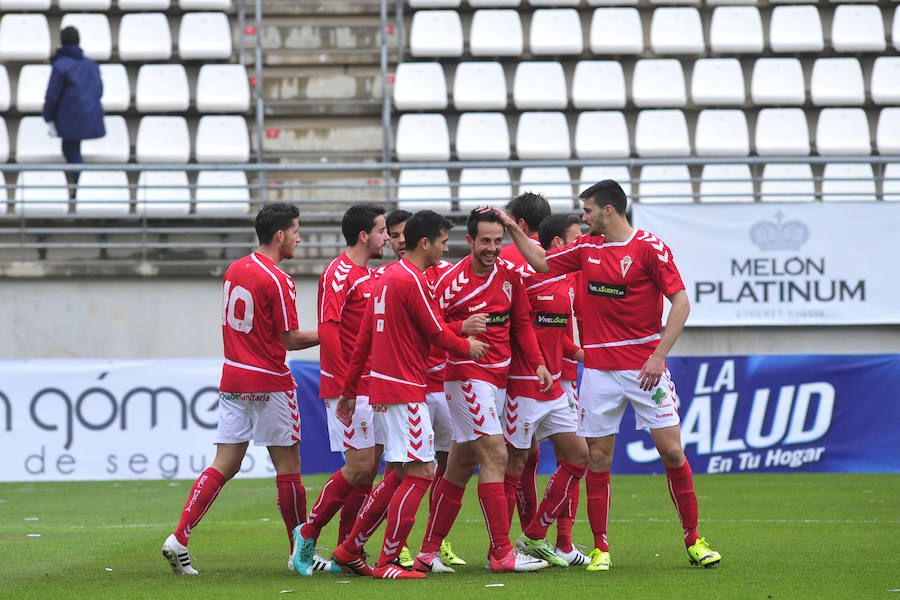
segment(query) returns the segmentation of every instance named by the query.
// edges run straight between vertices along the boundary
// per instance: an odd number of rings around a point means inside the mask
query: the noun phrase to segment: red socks
[[[443,477],[443,470],[439,466],[435,466],[435,474],[432,480],[431,485],[429,491],[429,513],[433,506],[436,488]]]
[[[520,476],[520,485],[516,499],[520,523],[523,528],[527,526],[534,518],[538,506],[536,484],[536,475],[539,459],[539,451],[536,447],[535,451],[529,454],[522,473]],[[512,518],[510,514],[510,523]]]
[[[686,546],[690,547],[700,538],[697,532],[698,520],[698,506],[693,484],[692,472],[689,464],[686,460],[682,466],[675,468],[666,468],[666,472],[670,494],[678,512],[684,532],[684,539]]]
[[[341,508],[338,537],[338,544],[342,543],[347,538],[357,519],[360,510],[372,488],[372,483],[360,483],[353,487],[351,491],[347,495]]]
[[[511,522],[516,509],[517,501],[520,495],[520,479],[510,474],[505,474],[504,481],[504,488],[507,505],[507,519],[509,527],[507,528],[511,529]]]
[[[290,546],[293,542],[293,532],[296,526],[300,525],[306,519],[306,491],[301,482],[301,472],[276,475],[277,499],[277,504],[285,524]]]
[[[411,475],[406,475],[393,495],[388,508],[385,536],[381,554],[376,566],[383,566],[398,556],[402,546],[413,526],[416,512],[433,479]]]
[[[509,520],[507,512],[504,484],[500,481],[490,483],[479,483],[478,488],[479,501],[483,512],[490,539],[490,555],[498,559],[504,557],[513,549],[509,539]]]
[[[602,551],[609,551],[607,540],[607,531],[610,502],[610,470],[600,473],[588,470],[585,478],[587,498],[587,509],[590,526],[594,536],[594,546]]]
[[[585,471],[585,467],[578,466],[561,460],[556,471],[549,480],[544,497],[536,512],[536,517],[523,529],[523,533],[531,539],[543,539],[546,535],[548,527],[552,524],[563,510],[569,498],[571,489],[576,488]]]
[[[373,489],[359,514],[355,524],[347,538],[342,544],[343,548],[349,553],[359,555],[365,544],[384,519],[392,496],[402,482],[393,471],[389,471],[384,477],[380,484]]]
[[[317,539],[321,530],[331,519],[344,502],[352,488],[343,475],[340,469],[324,484],[322,491],[314,504],[310,509],[308,519],[301,529],[301,535],[307,539]]]
[[[200,521],[217,496],[226,481],[223,475],[215,469],[208,467],[195,481],[190,492],[174,534],[179,543],[187,545],[191,531]]]
[[[580,494],[580,487],[581,479],[575,485],[571,487],[569,497],[565,503],[562,511],[557,518],[557,534],[556,547],[565,552],[571,552],[573,548],[572,537],[572,531],[575,517],[577,512]]]
[[[444,539],[448,534],[460,510],[465,489],[450,482],[445,478],[441,478],[433,493],[433,499],[422,545],[421,552],[438,552]]]

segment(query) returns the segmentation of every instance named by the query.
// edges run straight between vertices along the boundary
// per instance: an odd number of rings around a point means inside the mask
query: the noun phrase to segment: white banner
[[[211,463],[215,455],[214,442],[218,417],[218,387],[223,359],[115,360],[60,360],[0,361],[0,436],[4,455],[0,465],[0,481],[32,481],[194,478]],[[266,448],[253,446],[252,441],[239,476],[264,477],[275,475]]]
[[[670,246],[692,304],[688,325],[820,325],[900,323],[900,282],[895,261],[900,254],[900,236],[896,233],[900,220],[900,203],[813,203],[771,204],[700,204],[686,205],[634,204],[634,225],[658,236]]]

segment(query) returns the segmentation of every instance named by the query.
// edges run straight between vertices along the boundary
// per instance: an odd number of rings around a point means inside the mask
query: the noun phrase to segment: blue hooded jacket
[[[98,64],[84,56],[82,49],[76,45],[64,45],[58,49],[52,61],[52,70],[45,97],[43,109],[43,117],[45,121],[54,121],[58,136],[65,140],[79,140],[100,138],[105,136],[101,98],[103,89]]]

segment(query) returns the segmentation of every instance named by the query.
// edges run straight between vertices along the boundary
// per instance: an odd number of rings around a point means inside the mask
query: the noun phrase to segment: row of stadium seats
[[[187,111],[191,103],[190,88],[194,89],[194,107],[200,113],[224,113],[247,112],[250,107],[249,80],[244,66],[239,64],[207,64],[201,66],[194,82],[190,86],[187,72],[183,64],[170,63],[142,65],[137,71],[134,94],[134,107],[138,112],[150,113]],[[37,113],[41,112],[51,71],[51,65],[24,65],[18,70],[14,106],[12,102],[12,86],[6,66],[0,64],[0,111],[7,111],[13,106],[20,113]],[[121,64],[108,63],[99,65],[103,87],[102,105],[106,113],[127,112],[132,106],[132,92],[127,68]]]
[[[112,0],[0,0],[0,11],[49,11],[53,6],[61,11],[83,10],[88,11],[109,11],[112,6]],[[116,0],[116,8],[121,11],[140,11],[149,10],[162,11],[169,10],[173,5],[172,0]],[[231,9],[231,0],[177,0],[177,7],[182,10],[215,10],[226,11]],[[441,6],[458,6],[458,4],[445,4]]]
[[[574,128],[574,155],[580,159],[631,157],[632,149],[640,157],[719,156],[748,156],[751,152],[760,156],[805,156],[810,154],[811,145],[806,113],[800,108],[761,109],[755,116],[755,132],[752,145],[745,111],[735,109],[705,109],[697,115],[692,148],[685,113],[677,109],[657,109],[640,111],[633,126],[629,127],[624,113],[617,111],[582,111],[577,117]],[[513,147],[519,160],[570,159],[573,153],[569,124],[564,112],[522,112],[518,117],[513,145],[506,117],[503,113],[462,113],[456,121],[454,150],[458,160],[505,160],[511,158]],[[827,108],[819,111],[814,140],[817,153],[823,156],[870,155],[872,151],[868,120],[864,109]],[[439,114],[405,114],[399,117],[396,134],[396,154],[400,161],[445,161],[451,158],[450,132],[446,116]],[[900,154],[900,106],[881,109],[876,126],[875,145],[878,153],[886,155]]]
[[[190,135],[187,118],[179,116],[144,116],[139,121],[135,138],[135,161],[142,163],[177,163],[188,162],[192,156]],[[200,163],[248,162],[250,155],[249,131],[244,116],[202,116],[197,122],[192,155]],[[60,139],[49,135],[47,125],[41,117],[24,117],[19,121],[16,133],[15,163],[64,163]],[[125,117],[113,115],[104,117],[106,137],[82,142],[81,147],[84,161],[102,163],[128,163],[131,153],[131,141]],[[5,120],[0,116],[0,162],[6,162],[10,156],[9,137]]]
[[[752,6],[729,6],[714,8],[710,25],[709,44],[705,41],[700,11],[692,7],[661,7],[653,10],[649,28],[650,51],[660,55],[677,54],[698,55],[708,51],[726,53],[760,53],[764,48],[763,26],[759,10]],[[644,53],[644,28],[639,11],[633,7],[607,7],[594,9],[589,28],[589,49],[595,55],[638,55]],[[887,46],[881,7],[875,5],[842,4],[835,7],[829,41],[835,52],[883,52]],[[525,52],[520,11],[505,9],[481,9],[474,12],[468,37],[469,53],[473,56],[520,56]],[[560,9],[536,9],[531,16],[529,31],[529,50],[532,55],[581,55],[584,51],[582,16],[573,8]],[[464,52],[464,34],[459,12],[451,10],[420,10],[413,14],[410,37],[410,54],[415,57],[461,57]],[[822,22],[816,6],[775,6],[771,13],[767,46],[774,52],[822,52],[824,45]],[[900,49],[900,10],[894,9],[891,39],[895,49]]]
[[[637,107],[683,107],[689,105],[683,62],[675,58],[639,59],[626,65],[631,73],[631,86],[627,88],[623,62],[618,60],[583,60],[574,64],[569,87],[563,63],[553,61],[523,61],[511,66],[512,105],[519,110],[564,109],[570,104],[579,109],[624,108],[629,100]],[[405,62],[397,65],[393,95],[394,106],[400,111],[441,110],[448,107],[448,88],[453,90],[453,107],[458,110],[506,110],[508,103],[508,76],[501,63],[495,61],[473,62],[457,62],[450,84],[445,79],[444,68],[439,62]],[[690,62],[690,103],[699,106],[741,106],[747,103],[744,72],[738,58],[703,58]],[[751,104],[762,106],[804,105],[807,99],[806,78],[801,62],[796,58],[758,58],[752,65],[749,88]],[[859,59],[852,57],[815,59],[810,70],[809,98],[818,106],[861,106],[867,101],[863,72]],[[875,104],[900,104],[900,56],[882,56],[874,59],[868,92]]]
[[[116,47],[116,56],[121,61],[168,60],[173,56],[172,39],[168,15],[161,13],[126,13],[118,21],[118,41]],[[231,27],[225,12],[188,12],[181,17],[177,32],[178,56],[181,60],[231,59],[233,47]],[[0,60],[21,62],[49,60],[52,54],[50,30],[46,16],[42,14],[8,13],[0,17]],[[60,27],[73,26],[79,30],[81,45],[86,55],[97,61],[107,61],[113,57],[112,33],[107,15],[100,13],[70,13],[63,16]]]
[[[464,4],[472,8],[510,8],[522,6],[541,7],[568,7],[647,4],[654,5],[700,5],[702,0],[464,0],[409,0],[409,5],[413,8],[459,8]],[[762,3],[763,0],[704,0],[705,4],[710,6],[721,5],[750,4]],[[820,0],[765,0],[769,4],[791,4],[816,3]],[[824,3],[869,2],[873,0],[821,0]]]

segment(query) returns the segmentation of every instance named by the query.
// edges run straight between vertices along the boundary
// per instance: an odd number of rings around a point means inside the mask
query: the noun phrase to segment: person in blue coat
[[[98,64],[86,56],[79,44],[79,34],[76,28],[69,26],[61,30],[61,45],[52,60],[52,70],[47,89],[43,109],[43,118],[55,128],[57,134],[62,140],[62,151],[68,163],[83,163],[80,146],[81,140],[105,137],[104,116],[101,100],[103,89]]]

